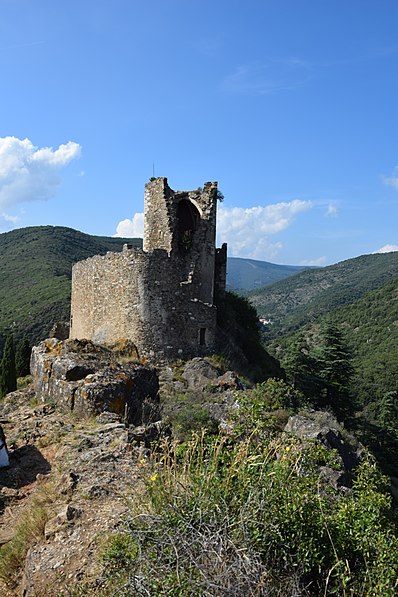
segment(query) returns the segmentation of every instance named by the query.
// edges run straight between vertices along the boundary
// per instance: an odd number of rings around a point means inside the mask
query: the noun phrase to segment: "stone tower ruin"
[[[222,301],[225,292],[227,251],[225,243],[220,250],[215,248],[217,189],[217,183],[205,183],[204,188],[193,191],[173,191],[168,185],[166,178],[158,178],[145,185],[144,226],[143,250],[125,244],[122,252],[96,256],[75,264],[72,271],[71,338],[88,339],[101,344],[111,344],[123,339],[133,341],[140,355],[160,360],[172,360],[208,354],[216,348],[216,303]]]

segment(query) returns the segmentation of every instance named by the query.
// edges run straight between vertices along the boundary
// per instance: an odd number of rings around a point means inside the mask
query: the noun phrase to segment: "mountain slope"
[[[337,307],[353,303],[369,291],[379,288],[398,275],[398,251],[393,253],[366,255],[341,262],[337,264],[323,268],[308,270],[300,273],[262,289],[251,291],[248,296],[253,305],[257,308],[259,315],[274,322],[267,333],[268,338],[293,331],[308,322],[313,321]]]
[[[69,228],[46,226],[19,229],[0,235],[0,333],[12,329],[17,338],[26,333],[33,342],[48,335],[52,324],[57,320],[68,320],[69,314],[71,270],[73,263],[97,254],[120,250],[126,239],[91,236]],[[134,239],[127,241],[141,247],[141,239]]]
[[[362,402],[368,402],[381,397],[388,392],[398,392],[398,382],[396,372],[398,360],[398,275],[396,278],[379,289],[370,292],[354,303],[334,311],[331,315],[334,321],[342,325],[354,358],[354,364],[357,372],[356,377],[356,389]]]
[[[234,290],[249,290],[269,285],[298,273],[299,272],[309,268],[305,266],[280,265],[258,260],[228,257],[227,276],[227,288]]]

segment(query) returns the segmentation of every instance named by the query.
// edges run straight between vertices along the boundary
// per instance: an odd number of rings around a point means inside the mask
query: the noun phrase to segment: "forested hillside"
[[[69,228],[47,226],[18,229],[0,235],[0,334],[7,330],[12,330],[17,338],[26,334],[33,343],[48,334],[53,323],[58,320],[68,320],[69,316],[71,270],[73,263],[97,254],[120,250],[126,239],[91,236]],[[142,239],[133,239],[128,241],[141,247]]]
[[[316,321],[320,317],[335,308],[353,303],[369,291],[379,288],[398,275],[398,252],[382,254],[366,255],[323,268],[308,270],[272,285],[249,293],[249,299],[256,308],[260,316],[273,321],[267,332],[267,339],[291,332],[310,322]]]
[[[285,324],[281,319],[278,337],[266,341],[267,348],[279,359],[286,370],[290,381],[305,394],[312,403],[333,408],[342,408],[342,418],[348,418],[350,425],[357,430],[363,442],[370,447],[386,470],[395,475],[398,468],[398,379],[397,375],[398,353],[398,275],[391,281],[348,305],[330,310],[327,315],[320,316],[315,320],[306,322],[293,332],[281,334]],[[324,401],[328,383],[324,373],[334,359],[333,383],[340,386],[340,405],[335,401]],[[321,330],[327,324],[333,326],[335,335],[325,353]]]

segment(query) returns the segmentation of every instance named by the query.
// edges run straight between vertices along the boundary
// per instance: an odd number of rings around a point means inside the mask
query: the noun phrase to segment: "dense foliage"
[[[217,321],[220,329],[219,338],[219,348],[222,355],[228,358],[233,367],[243,372],[254,380],[261,380],[271,377],[284,377],[278,363],[265,349],[262,345],[260,327],[256,310],[247,299],[232,292],[226,292],[224,301],[217,306]]]
[[[386,483],[370,455],[364,456],[356,471],[352,491],[343,492],[332,488],[319,473],[326,466],[337,471],[342,466],[334,452],[318,444],[302,442],[275,432],[275,410],[284,404],[291,405],[301,396],[282,381],[269,380],[254,392],[240,396],[234,431],[230,436],[208,436],[205,432],[195,435],[186,443],[161,444],[151,461],[142,463],[147,492],[140,504],[133,509],[121,532],[111,540],[103,554],[105,572],[103,588],[118,595],[199,595],[213,597],[224,595],[291,596],[346,595],[392,597],[398,585],[398,526]]]
[[[345,418],[376,455],[386,471],[396,476],[398,471],[398,381],[397,374],[398,352],[398,276],[379,289],[372,291],[353,303],[330,311],[327,319],[344,340],[340,356],[345,369],[342,373],[345,378],[346,391],[341,395],[344,399],[341,403],[340,417]],[[319,359],[321,348],[320,326],[325,325],[325,319],[319,318],[316,322],[308,323],[300,328],[299,332],[279,336],[268,344],[269,348],[281,361],[291,382],[316,404],[320,405],[318,398],[322,397],[322,374]],[[330,366],[335,358],[339,359],[338,352],[328,351],[324,356],[324,369]]]
[[[30,374],[30,366],[31,346],[29,341],[27,337],[24,337],[18,344],[16,350],[15,357],[15,361],[16,371],[17,377],[24,377]]]

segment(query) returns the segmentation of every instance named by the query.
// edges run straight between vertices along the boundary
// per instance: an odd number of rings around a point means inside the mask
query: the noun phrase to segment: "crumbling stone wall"
[[[216,221],[217,183],[206,183],[203,190],[176,192],[169,188],[166,178],[159,178],[145,185],[145,221],[143,251],[125,245],[122,252],[93,257],[74,266],[72,276],[71,338],[86,338],[98,343],[112,343],[122,337],[134,342],[141,356],[170,360],[206,354],[215,348],[216,323],[215,282],[218,296],[225,290],[226,246],[220,252],[216,269],[215,233]]]

